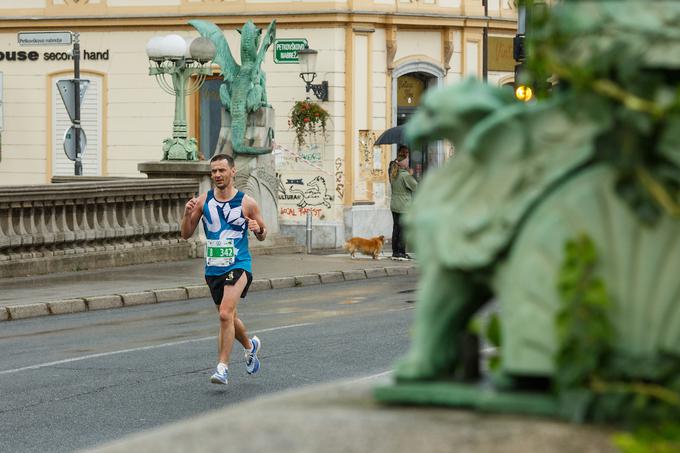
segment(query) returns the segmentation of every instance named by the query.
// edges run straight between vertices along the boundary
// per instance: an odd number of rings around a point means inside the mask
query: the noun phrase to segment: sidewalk
[[[208,297],[209,293],[203,278],[203,259],[189,259],[182,261],[140,265],[29,277],[0,279],[0,321],[154,303]],[[334,253],[329,255],[309,254],[258,255],[253,257],[254,280],[249,291],[255,291],[347,281],[362,279],[413,274],[416,270],[415,261],[394,261],[382,255],[377,261],[363,256],[351,259],[347,253]]]

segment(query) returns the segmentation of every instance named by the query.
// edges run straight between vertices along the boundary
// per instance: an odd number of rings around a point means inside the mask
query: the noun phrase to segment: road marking
[[[166,343],[150,346],[126,349],[122,350],[94,354],[78,357],[56,361],[7,370],[0,371],[0,375],[14,373],[28,370],[32,370],[90,359],[103,357],[125,353],[149,350],[172,346],[210,340],[215,340],[216,336],[198,338]],[[257,330],[249,333],[261,333],[311,325],[314,323],[301,323],[296,324]]]
[[[384,372],[356,379],[351,381],[353,383],[370,380],[376,379],[384,376],[392,374],[392,370],[389,370]]]

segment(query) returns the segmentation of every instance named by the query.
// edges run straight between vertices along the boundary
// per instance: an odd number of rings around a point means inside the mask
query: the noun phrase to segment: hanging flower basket
[[[330,117],[329,113],[319,105],[308,100],[303,101],[297,101],[292,108],[289,121],[289,127],[294,128],[296,136],[295,140],[300,148],[305,144],[305,137],[309,135],[312,136],[321,132],[325,141],[326,135],[326,125]]]

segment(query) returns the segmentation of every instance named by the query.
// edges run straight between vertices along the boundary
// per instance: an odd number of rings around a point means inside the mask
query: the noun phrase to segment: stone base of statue
[[[244,145],[248,146],[272,148],[273,133],[275,124],[275,112],[273,108],[269,107],[263,107],[248,115],[246,126]],[[232,121],[231,114],[222,108],[221,123],[221,128],[215,150],[215,154],[220,153],[234,155],[232,144]]]

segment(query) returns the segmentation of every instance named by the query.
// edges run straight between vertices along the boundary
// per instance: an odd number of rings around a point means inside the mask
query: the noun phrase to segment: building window
[[[199,96],[199,125],[200,129],[199,134],[199,148],[200,152],[206,160],[213,156],[217,144],[221,126],[222,116],[222,107],[219,95],[219,89],[222,83],[222,78],[212,78],[206,80],[200,89]]]

